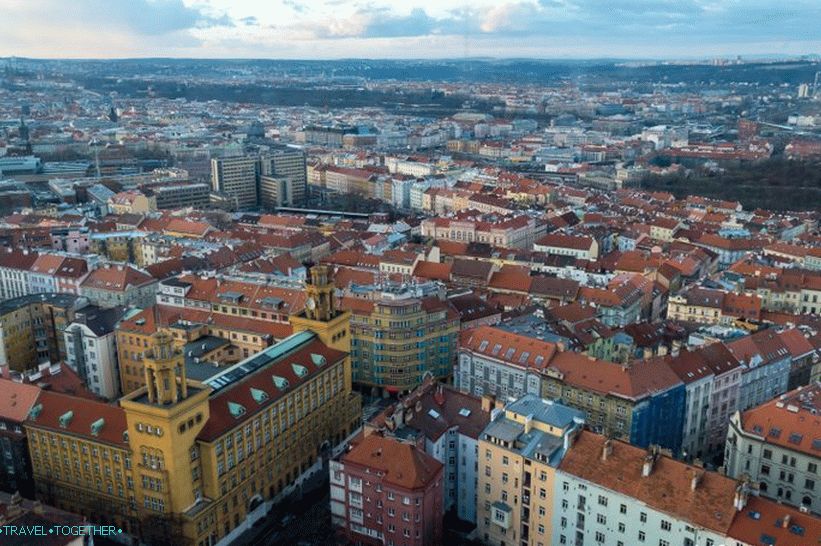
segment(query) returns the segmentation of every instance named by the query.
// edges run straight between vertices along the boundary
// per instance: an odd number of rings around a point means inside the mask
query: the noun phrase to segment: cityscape
[[[801,1],[783,11],[751,0],[747,19],[725,2],[615,2],[606,14],[581,1],[411,7],[286,1],[265,7],[246,2],[164,0],[103,3],[87,0],[70,16],[56,3],[10,6],[0,29],[0,319],[0,544],[244,546],[258,545],[715,546],[807,546],[821,542],[821,59],[820,7]],[[565,28],[542,37],[553,19]],[[608,43],[598,31],[616,26]]]

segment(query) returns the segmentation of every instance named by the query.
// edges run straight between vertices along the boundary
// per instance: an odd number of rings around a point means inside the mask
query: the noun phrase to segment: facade
[[[492,420],[480,435],[478,455],[479,473],[476,536],[486,544],[503,544],[537,546],[551,545],[551,516],[557,509],[558,495],[554,495],[556,468],[575,436],[584,425],[584,413],[529,394],[501,409],[495,411]]]
[[[495,327],[483,326],[462,333],[457,367],[454,374],[455,386],[460,390],[476,396],[492,395],[502,400],[518,399],[526,394],[540,395],[541,391],[541,373],[549,364],[558,349],[556,344],[542,341],[508,332]]]
[[[284,178],[286,191],[279,194],[281,202],[290,206],[302,204],[307,196],[307,170],[305,153],[300,149],[283,146],[270,150],[260,159],[261,165],[260,173],[262,177]],[[260,187],[260,200],[262,201],[265,195],[265,185],[261,178]]]
[[[355,438],[349,449],[339,459],[330,462],[331,502],[332,521],[352,543],[400,546],[423,546],[429,544],[441,544],[443,536],[443,465],[414,444],[372,433]]]
[[[533,247],[534,251],[555,255],[570,256],[580,259],[587,260],[594,260],[598,257],[599,251],[599,246],[595,238],[590,237],[559,234],[554,233],[546,235],[535,243]]]
[[[757,406],[774,397],[787,392],[792,364],[792,354],[779,335],[771,329],[767,329],[725,344],[728,349],[738,361],[742,369],[738,408],[741,411]]]
[[[593,430],[644,447],[655,444],[669,449],[675,453],[679,453],[685,412],[686,387],[665,362],[641,360],[625,366],[605,361],[599,361],[578,353],[560,352],[551,360],[542,377],[542,396],[559,400],[586,413],[588,426]]]
[[[610,546],[651,545],[717,546],[731,543],[726,538],[736,515],[746,517],[743,510],[749,495],[747,486],[719,474],[688,465],[653,450],[648,451],[617,440],[611,440],[584,430],[575,439],[556,471],[554,495],[563,500],[552,513],[552,537],[543,544],[567,545],[598,544]]]
[[[157,281],[149,275],[129,265],[108,265],[94,270],[86,277],[81,286],[82,295],[86,297],[92,303],[101,307],[132,306],[143,308],[150,307],[156,299]]]
[[[421,383],[426,374],[439,378],[448,378],[453,372],[459,329],[459,316],[447,302],[432,297],[391,299],[384,297],[372,302],[365,301],[355,307],[351,320],[351,353],[353,365],[354,382],[361,387],[397,393],[411,390]]]
[[[221,192],[236,200],[237,207],[241,209],[257,207],[258,201],[258,157],[240,157],[215,158],[211,160],[211,177],[212,189],[217,192]]]
[[[175,347],[173,336],[164,329],[153,335],[153,348],[144,355],[144,386],[122,398],[116,407],[48,392],[42,393],[27,422],[28,433],[37,437],[33,452],[33,467],[40,497],[58,505],[65,505],[100,522],[114,521],[149,544],[202,545],[232,540],[268,511],[270,501],[288,492],[304,472],[319,466],[319,458],[358,429],[361,412],[360,398],[351,391],[349,358],[346,352],[331,347],[336,333],[323,316],[303,317],[303,324],[317,325],[317,331],[303,330],[199,383],[187,378],[183,352]],[[348,318],[329,305],[330,317]],[[314,290],[328,302],[327,286]],[[341,327],[347,335],[347,319]]]
[[[0,299],[6,300],[31,294],[30,273],[30,268],[34,264],[38,257],[37,253],[26,250],[17,250],[7,249],[0,252]]]
[[[818,514],[821,513],[821,483],[819,479],[819,466],[821,462],[821,445],[818,414],[821,409],[821,384],[816,383],[809,386],[799,388],[757,407],[743,412],[738,411],[731,417],[725,452],[725,466],[727,475],[737,478],[745,475],[758,485],[759,495]]]
[[[442,491],[445,511],[454,513],[460,520],[476,524],[477,484],[477,459],[479,434],[489,422],[491,411],[497,406],[491,397],[476,397],[456,390],[431,378],[400,401],[388,408],[365,425],[367,429],[377,430],[386,437],[392,437],[421,447],[444,466]]]
[[[36,368],[41,363],[57,363],[66,359],[66,347],[62,332],[74,319],[77,310],[87,305],[87,299],[69,294],[34,294],[0,302],[0,367],[6,366],[10,371],[21,372]]]
[[[36,386],[0,379],[0,391],[4,394],[0,403],[0,469],[0,489],[9,493],[18,492],[27,498],[34,498],[34,485],[27,441],[27,435],[24,424],[40,393],[40,389]]]
[[[208,184],[204,183],[184,183],[182,184],[156,186],[150,187],[156,198],[156,207],[159,209],[175,209],[189,207],[200,208],[204,208],[209,204],[210,198],[210,188]]]
[[[107,399],[116,399],[120,392],[119,368],[117,359],[115,325],[122,315],[122,308],[110,308],[104,309],[93,306],[87,306],[75,314],[74,319],[63,331],[66,349],[66,362],[78,375],[89,389],[97,395]]]

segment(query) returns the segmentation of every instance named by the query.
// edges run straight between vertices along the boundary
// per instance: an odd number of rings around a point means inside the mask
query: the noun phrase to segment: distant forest
[[[747,210],[760,208],[783,211],[792,210],[821,210],[821,160],[803,161],[774,158],[765,161],[729,168],[722,172],[713,174],[699,172],[688,175],[646,176],[640,181],[640,188],[647,190],[670,192],[679,198],[691,195],[698,195],[719,199],[740,201]]]

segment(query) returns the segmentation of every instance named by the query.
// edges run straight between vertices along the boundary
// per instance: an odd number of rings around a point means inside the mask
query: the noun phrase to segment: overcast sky
[[[821,0],[437,0],[433,1],[395,0],[364,2],[341,0],[0,0],[0,56],[22,56],[48,58],[179,57],[294,58],[456,58],[472,56],[560,58],[699,58],[734,55],[821,53]]]

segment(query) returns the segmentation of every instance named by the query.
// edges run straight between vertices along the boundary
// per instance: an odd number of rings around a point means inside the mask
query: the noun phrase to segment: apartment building
[[[290,206],[302,204],[307,196],[307,175],[306,156],[302,149],[283,146],[270,150],[260,158],[261,167],[260,172],[261,177],[277,179],[284,179],[284,185],[285,191],[278,193],[278,197],[281,202]],[[260,187],[260,200],[266,197],[266,187],[261,178]]]
[[[545,544],[580,546],[584,544],[599,544],[609,546],[659,545],[712,546],[734,544],[726,540],[735,517],[746,517],[743,511],[749,496],[749,487],[725,476],[683,463],[652,449],[647,450],[616,440],[612,440],[585,430],[578,434],[556,470],[553,494],[558,499],[552,515],[552,536]]]
[[[490,396],[476,397],[459,391],[450,386],[429,378],[415,390],[395,404],[391,405],[365,425],[366,429],[374,429],[387,437],[391,437],[423,447],[425,452],[443,464],[443,490],[444,512],[451,512],[462,521],[476,524],[477,484],[477,459],[479,434],[490,421],[491,411],[499,406]]]
[[[0,367],[5,366],[11,371],[20,372],[36,368],[39,363],[57,363],[65,360],[67,354],[63,331],[74,319],[76,312],[88,304],[87,299],[70,294],[34,294],[0,302]]]
[[[461,332],[458,362],[454,375],[455,386],[462,391],[476,396],[491,395],[505,401],[519,398],[527,394],[540,395],[542,374],[558,351],[556,344],[520,335],[490,326],[482,326]]]
[[[821,439],[819,439],[821,403],[821,383],[814,384],[793,390],[747,411],[736,411],[731,418],[725,451],[725,466],[727,475],[737,478],[745,475],[758,484],[759,495],[817,514],[821,513],[821,476],[818,469],[821,464]]]
[[[211,187],[205,183],[183,183],[177,184],[155,186],[150,187],[156,199],[156,207],[161,210],[168,209],[176,209],[190,207],[202,209],[207,207],[210,201],[210,197]]]
[[[375,300],[360,300],[346,297],[342,305],[352,310],[351,327],[351,354],[354,382],[359,386],[376,392],[380,391],[394,393],[407,392],[419,385],[427,374],[443,379],[451,376],[456,356],[457,341],[460,329],[459,315],[446,301],[434,296],[419,298],[412,297],[393,299],[384,295]]]
[[[0,489],[9,493],[18,493],[30,499],[34,497],[34,487],[31,464],[27,442],[27,436],[24,424],[40,393],[40,389],[33,385],[15,382],[0,378],[0,389],[3,393],[4,400],[0,405],[0,459],[3,463],[0,467]]]
[[[414,444],[383,436],[375,432],[357,437],[346,452],[338,459],[330,462],[331,504],[332,523],[340,528],[351,543],[398,546],[424,546],[430,544],[441,544],[443,540],[443,465]]]
[[[587,260],[594,260],[598,257],[599,251],[599,245],[595,238],[591,237],[571,235],[556,233],[552,233],[546,235],[535,242],[533,249],[535,251],[553,255],[570,256],[580,259]]]
[[[102,398],[111,399],[117,398],[120,392],[119,366],[117,358],[115,326],[123,314],[122,308],[100,308],[90,304],[74,314],[74,319],[62,332],[66,348],[66,362],[78,375],[89,389]]]
[[[559,498],[554,492],[556,469],[572,441],[572,437],[584,426],[584,413],[560,404],[531,395],[527,395],[495,412],[491,421],[482,432],[479,439],[478,462],[479,471],[476,536],[486,544],[503,544],[537,546],[550,545],[553,532],[551,520]]]
[[[129,306],[130,305],[141,308],[150,307],[155,302],[157,286],[157,280],[146,273],[129,265],[106,265],[91,272],[81,284],[81,293],[92,303],[101,307]]]

